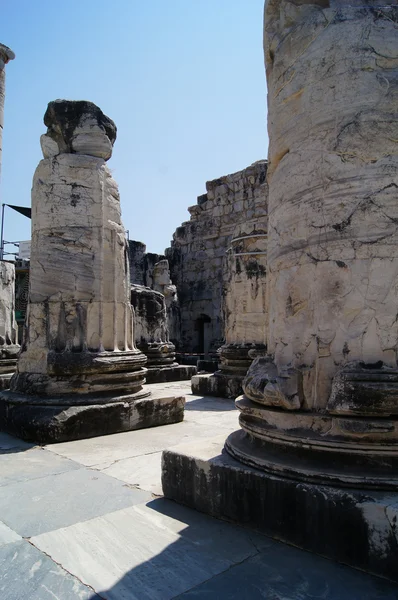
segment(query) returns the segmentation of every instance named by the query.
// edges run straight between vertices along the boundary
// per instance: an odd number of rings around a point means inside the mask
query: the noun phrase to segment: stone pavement
[[[247,529],[214,519],[161,498],[160,463],[162,449],[186,442],[202,440],[229,433],[237,428],[237,412],[232,401],[191,395],[188,382],[153,385],[184,393],[187,397],[186,419],[179,424],[48,446],[41,449],[0,432],[0,600],[160,600],[177,599],[285,600],[328,599],[349,600],[398,599],[398,586],[277,542]]]

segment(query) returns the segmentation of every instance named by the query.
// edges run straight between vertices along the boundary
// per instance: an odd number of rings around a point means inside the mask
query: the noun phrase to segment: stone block
[[[396,525],[398,494],[393,492],[383,492],[315,485],[298,481],[293,478],[284,478],[273,476],[237,462],[224,451],[224,436],[194,444],[182,445],[162,453],[162,482],[164,495],[175,501],[215,517],[240,523],[280,540],[337,561],[398,582],[398,550]]]
[[[163,366],[149,368],[146,377],[146,383],[150,384],[189,380],[196,374],[197,370],[196,366],[181,365],[177,364],[169,367],[161,367]]]
[[[243,377],[237,376],[228,376],[218,372],[211,374],[198,374],[193,376],[191,380],[191,385],[192,393],[196,395],[211,396],[234,399],[242,393],[242,383]]]
[[[96,399],[90,398],[90,404],[76,404],[76,398],[71,398],[74,403],[67,404],[68,398],[48,398],[44,401],[40,398],[31,397],[28,404],[25,396],[14,392],[7,391],[0,393],[0,420],[3,430],[25,440],[43,444],[73,440],[169,424],[183,421],[184,415],[185,397],[176,395],[150,396],[144,387],[142,397],[129,400],[128,396],[124,396],[118,401],[114,399],[110,402],[105,398],[100,396]]]

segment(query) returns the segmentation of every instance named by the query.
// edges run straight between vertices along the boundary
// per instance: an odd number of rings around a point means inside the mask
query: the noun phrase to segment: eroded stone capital
[[[9,47],[5,45],[0,43],[0,70],[4,68],[5,64],[14,59],[15,59],[15,54]]]
[[[100,108],[93,103],[88,101],[55,100],[49,103],[44,118],[44,123],[48,128],[47,132],[41,139],[42,150],[45,158],[64,153],[69,153],[89,155],[107,160],[111,157],[113,145],[116,139],[117,128],[114,122],[102,112]]]

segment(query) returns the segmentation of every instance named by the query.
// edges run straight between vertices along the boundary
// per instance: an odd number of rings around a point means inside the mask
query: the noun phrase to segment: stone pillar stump
[[[91,102],[58,100],[49,104],[44,120],[49,130],[40,138],[44,157],[36,169],[32,191],[32,239],[29,299],[26,323],[26,330],[17,371],[11,382],[10,391],[2,394],[0,405],[0,424],[7,430],[24,438],[40,442],[59,441],[93,436],[173,422],[183,419],[184,398],[159,404],[144,386],[147,357],[134,346],[133,317],[130,305],[129,267],[125,231],[121,220],[119,191],[105,162],[111,157],[116,134],[116,125]]]
[[[161,293],[145,286],[137,285],[131,285],[131,304],[134,310],[135,338],[137,346],[147,357],[147,368],[146,379],[148,383],[160,383],[170,381],[179,381],[189,379],[196,373],[196,367],[180,365],[176,361],[175,345],[169,341],[169,334],[165,296]]]

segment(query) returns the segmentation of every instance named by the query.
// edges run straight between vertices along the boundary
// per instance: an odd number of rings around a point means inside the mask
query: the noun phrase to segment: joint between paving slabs
[[[75,579],[79,582],[84,586],[90,590],[96,595],[103,600],[107,600],[105,596],[103,596],[99,593],[90,585],[84,582],[78,577],[66,569],[61,563],[56,561],[51,555],[37,547],[31,540],[31,538],[27,537],[22,537],[23,540],[27,542],[41,553],[47,557],[69,575]]]

